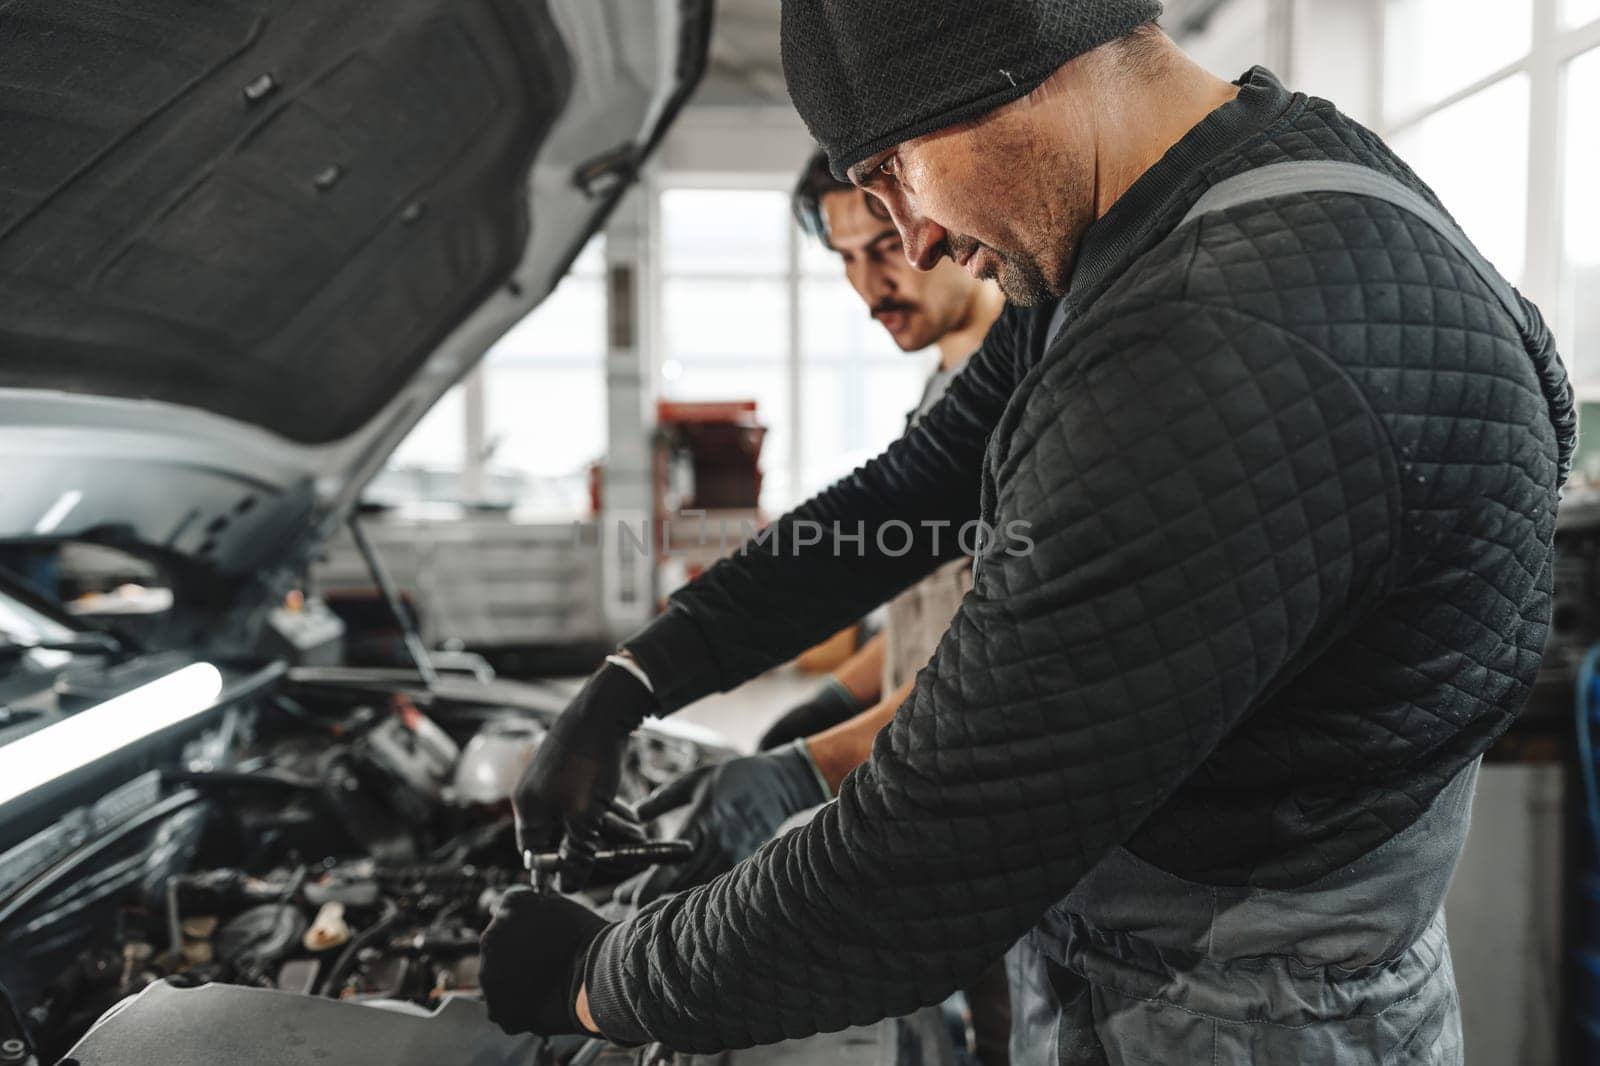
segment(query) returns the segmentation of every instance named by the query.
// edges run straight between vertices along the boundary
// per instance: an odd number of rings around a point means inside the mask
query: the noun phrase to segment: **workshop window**
[[[529,513],[578,516],[588,511],[588,467],[605,452],[605,344],[604,237],[596,236],[589,242],[555,290],[491,348],[477,370],[445,394],[401,444],[368,496],[390,502],[488,502],[514,505]]]
[[[660,293],[661,321],[660,396],[677,401],[756,400],[758,417],[768,430],[762,449],[763,501],[785,500],[788,494],[788,462],[793,421],[788,369],[791,358],[789,265],[791,254],[786,191],[774,188],[720,188],[686,187],[662,189],[659,200],[662,275]]]
[[[789,261],[786,192],[776,189],[667,188],[660,194],[663,267],[668,274],[783,279]]]
[[[462,387],[458,385],[445,394],[403,440],[389,459],[389,471],[402,474],[408,482],[419,486],[436,480],[450,483],[447,491],[453,492],[466,455],[465,410]],[[433,495],[419,490],[417,495]]]
[[[775,514],[796,504],[877,454],[900,433],[933,365],[932,355],[908,356],[897,349],[848,284],[838,258],[797,229],[789,209],[792,177],[786,174],[731,188],[667,185],[659,196],[662,274],[660,288],[661,396],[674,400],[757,400],[759,418],[768,428],[762,455],[764,509]]]
[[[1262,48],[1272,33],[1273,4],[1268,0],[1226,0],[1222,3],[1204,6],[1204,17],[1195,28],[1185,30],[1182,17],[1176,27],[1168,19],[1167,28],[1183,35],[1183,47],[1195,61],[1214,75],[1231,81],[1256,64],[1268,62]]]
[[[1523,58],[1531,49],[1533,26],[1533,0],[1500,0],[1472,5],[1468,15],[1459,0],[1388,0],[1385,13],[1384,114],[1390,122],[1402,122],[1418,110],[1434,104]]]
[[[803,447],[800,475],[803,494],[813,494],[873,457],[904,431],[908,412],[915,407],[933,365],[933,355],[909,355],[900,351],[847,281],[840,258],[802,234],[807,254],[802,256],[800,341],[802,357],[800,373]]]
[[[587,469],[606,452],[604,237],[592,239],[553,293],[540,306],[505,334],[487,354],[482,368],[483,430],[480,453],[487,493],[540,511],[582,513],[587,506]]]
[[[1596,182],[1600,179],[1600,139],[1596,139],[1593,104],[1600,101],[1600,48],[1595,48],[1571,62],[1566,73],[1564,146],[1565,172],[1561,281],[1563,311],[1560,332],[1564,350],[1581,390],[1600,386],[1600,198],[1595,195]],[[1576,104],[1581,101],[1589,102],[1589,107]]]
[[[1600,0],[1498,0],[1470,5],[1470,14],[1455,0],[1386,0],[1383,6],[1382,133],[1427,182],[1485,256],[1540,307],[1554,329],[1580,399],[1600,400],[1600,214],[1591,191],[1600,172],[1600,153],[1592,134],[1595,108],[1600,105]]]
[[[1522,284],[1526,264],[1527,227],[1529,107],[1529,78],[1521,74],[1510,76],[1462,100],[1430,114],[1391,138],[1391,146],[1431,187],[1486,258],[1513,284]]]

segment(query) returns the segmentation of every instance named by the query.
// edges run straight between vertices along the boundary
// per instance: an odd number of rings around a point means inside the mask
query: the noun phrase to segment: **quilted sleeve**
[[[1014,544],[982,560],[975,589],[870,757],[810,824],[780,837],[717,881],[651,906],[597,941],[587,971],[592,1006],[607,1033],[706,1053],[840,1029],[935,1003],[978,976],[1112,847],[1128,839],[1232,728],[1389,589],[1401,524],[1396,462],[1384,430],[1355,387],[1324,355],[1262,321],[1219,310],[1170,304],[1098,328],[1066,367],[1049,366],[997,451],[997,521],[1029,521],[1032,550]]]
[[[1014,390],[1030,331],[1041,327],[1046,313],[1007,309],[941,401],[913,429],[874,460],[787,515],[672,597],[667,612],[624,644],[650,675],[664,710],[670,712],[712,692],[726,690],[794,656],[871,610],[960,552],[961,528],[977,517],[980,474],[986,439]]]

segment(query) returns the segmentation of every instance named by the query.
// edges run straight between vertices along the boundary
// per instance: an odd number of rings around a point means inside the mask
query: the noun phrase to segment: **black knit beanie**
[[[834,176],[843,179],[849,167],[903,141],[977,117],[1029,93],[1069,60],[1160,16],[1160,0],[782,0],[782,53],[787,84],[795,106],[828,156]]]

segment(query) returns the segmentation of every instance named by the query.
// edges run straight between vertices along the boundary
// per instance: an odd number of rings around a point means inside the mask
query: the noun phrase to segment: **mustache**
[[[883,299],[872,305],[869,309],[869,317],[875,318],[879,315],[896,312],[910,312],[916,310],[917,304],[909,302],[889,299]]]
[[[948,234],[941,249],[943,255],[958,263],[964,258],[969,257],[983,247],[982,243],[974,238],[960,234]]]

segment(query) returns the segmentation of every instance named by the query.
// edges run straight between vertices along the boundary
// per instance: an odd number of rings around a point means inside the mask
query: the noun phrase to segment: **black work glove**
[[[691,803],[681,836],[694,844],[694,854],[685,862],[656,866],[616,888],[616,901],[637,907],[669,893],[678,892],[713,879],[759,849],[789,817],[827,801],[831,795],[802,740],[780,749],[739,758],[695,771],[667,785],[641,802],[636,810],[644,822]]]
[[[824,686],[812,697],[788,711],[762,736],[757,745],[758,751],[768,751],[824,731],[855,716],[865,709],[845,685],[831,675]]]
[[[608,663],[590,678],[547,733],[512,795],[518,847],[522,852],[553,852],[566,840],[567,861],[560,871],[559,887],[566,893],[579,890],[587,880],[589,866],[584,859],[600,847],[606,827],[626,829],[627,814],[614,802],[629,736],[659,705],[647,688],[627,670]],[[619,839],[627,839],[627,834],[612,833]]]
[[[508,891],[496,911],[495,917],[481,936],[479,982],[491,1020],[509,1034],[529,1032],[545,1036],[588,1033],[576,1015],[576,999],[583,982],[584,964],[592,943],[612,924],[578,903],[561,896],[541,894],[521,886]]]

